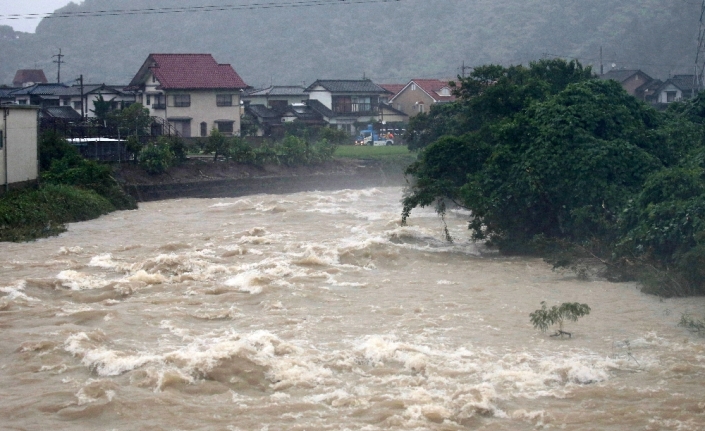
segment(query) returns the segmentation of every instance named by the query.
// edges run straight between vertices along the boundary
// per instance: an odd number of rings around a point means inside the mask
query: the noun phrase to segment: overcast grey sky
[[[45,14],[50,13],[72,2],[71,0],[0,0],[0,14],[4,17],[0,17],[0,25],[10,25],[17,31],[30,32],[34,32],[41,19],[27,19],[7,20],[4,16],[14,14]],[[82,4],[82,0],[73,0],[74,3]]]

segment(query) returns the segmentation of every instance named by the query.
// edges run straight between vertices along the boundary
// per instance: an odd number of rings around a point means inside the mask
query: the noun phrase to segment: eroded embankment
[[[205,164],[193,164],[177,173],[153,178],[137,177],[118,172],[118,177],[123,184],[124,189],[140,202],[187,197],[232,197],[263,193],[278,194],[319,190],[354,189],[383,186],[398,186],[404,183],[403,171],[408,161],[396,161],[392,162],[348,160],[334,162],[313,168],[307,167],[298,169],[271,167],[255,170],[236,166],[231,169]],[[185,170],[196,171],[197,175],[184,174]]]

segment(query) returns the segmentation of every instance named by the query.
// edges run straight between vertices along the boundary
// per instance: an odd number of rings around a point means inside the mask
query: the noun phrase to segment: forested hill
[[[253,7],[209,12],[142,14],[119,14],[111,16],[43,19],[35,34],[13,33],[9,27],[0,27],[0,84],[10,84],[17,68],[43,68],[50,82],[56,80],[56,67],[51,57],[63,49],[62,81],[68,81],[83,74],[87,82],[128,83],[149,53],[199,52],[212,53],[218,62],[232,64],[248,84],[257,87],[275,84],[309,83],[318,78],[360,78],[364,75],[380,83],[403,82],[416,77],[453,77],[461,73],[460,65],[475,66],[489,63],[516,64],[551,56],[574,58],[599,70],[599,53],[602,46],[605,67],[639,68],[662,80],[675,73],[693,73],[701,2],[681,0],[402,0],[395,1],[364,0],[317,2],[296,0],[86,0],[79,5],[71,4],[56,12],[172,8],[182,6],[249,5]],[[309,4],[304,7],[260,7],[274,4]]]

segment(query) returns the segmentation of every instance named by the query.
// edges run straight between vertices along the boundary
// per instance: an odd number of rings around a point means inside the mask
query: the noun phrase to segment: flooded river
[[[676,326],[683,312],[705,313],[704,298],[662,299],[640,293],[634,284],[585,281],[553,271],[539,259],[500,257],[469,241],[465,213],[450,214],[447,221],[455,243],[443,242],[443,225],[432,210],[414,210],[408,227],[400,227],[400,187],[213,199],[189,199],[142,203],[139,210],[114,213],[93,221],[73,224],[62,236],[23,244],[0,243],[0,430],[369,430],[705,430],[705,341]],[[566,327],[573,338],[553,338],[532,328],[528,316],[544,299],[550,305],[568,301],[590,304],[593,313]]]

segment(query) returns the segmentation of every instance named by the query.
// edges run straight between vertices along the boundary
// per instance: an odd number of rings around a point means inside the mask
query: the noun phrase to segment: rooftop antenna
[[[54,64],[55,62],[58,66],[57,79],[57,83],[61,83],[60,75],[61,65],[62,63],[66,63],[61,59],[65,56],[61,54],[61,49],[59,49],[59,54],[52,56],[52,58],[56,57],[58,59],[53,61]]]

